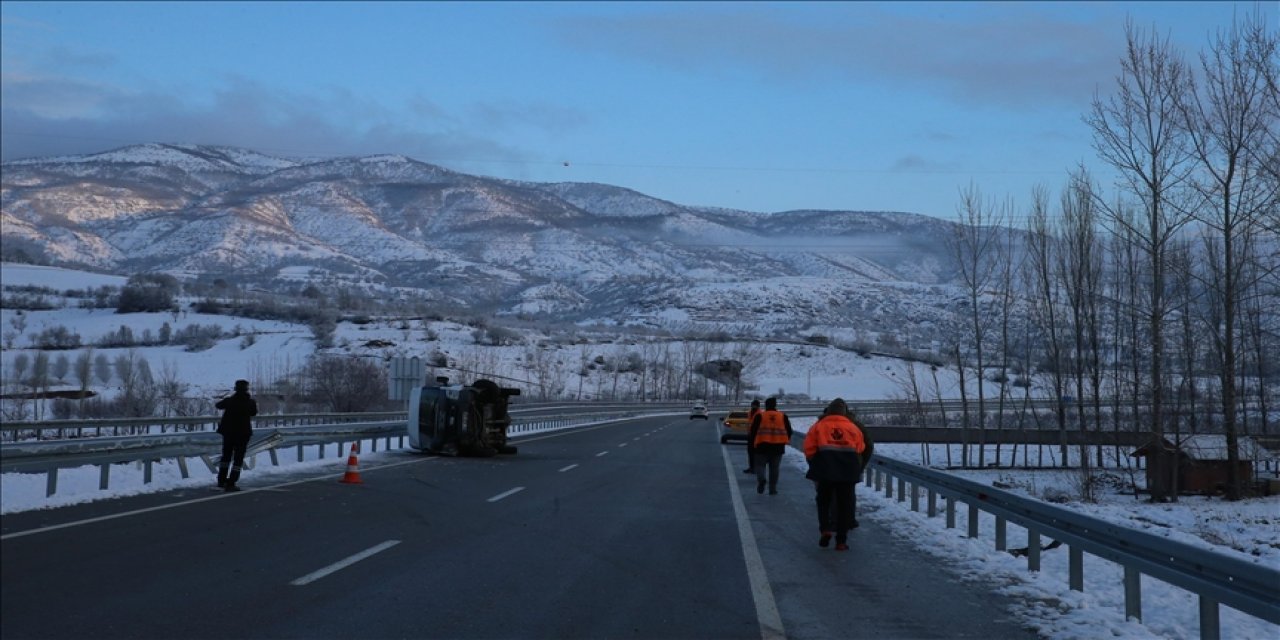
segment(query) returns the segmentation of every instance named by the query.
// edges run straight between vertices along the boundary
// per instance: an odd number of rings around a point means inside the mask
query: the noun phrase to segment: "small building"
[[[1130,457],[1147,458],[1146,475],[1148,489],[1156,499],[1179,493],[1216,494],[1224,491],[1230,479],[1226,435],[1192,435],[1183,437],[1175,444],[1166,438],[1152,441],[1130,453]],[[1246,487],[1253,482],[1255,463],[1271,455],[1248,436],[1237,437],[1239,476]]]

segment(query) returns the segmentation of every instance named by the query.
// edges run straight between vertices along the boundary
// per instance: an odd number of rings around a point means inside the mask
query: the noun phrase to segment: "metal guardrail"
[[[978,515],[981,510],[995,515],[995,549],[1005,551],[1007,522],[1013,522],[1027,529],[1028,539],[1027,559],[1029,571],[1040,571],[1040,538],[1047,535],[1069,545],[1069,587],[1083,592],[1084,552],[1115,562],[1124,568],[1125,616],[1142,621],[1140,575],[1144,573],[1199,595],[1200,638],[1214,640],[1220,637],[1219,608],[1220,603],[1275,624],[1280,624],[1280,572],[1236,558],[1101,520],[940,472],[876,455],[866,470],[868,485],[885,492],[885,497],[893,497],[896,479],[898,501],[905,501],[909,492],[912,510],[919,511],[920,488],[927,490],[927,514],[932,518],[937,512],[937,496],[945,498],[946,527],[955,528],[955,502],[964,502],[968,507],[968,537],[978,538]]]
[[[58,470],[92,465],[100,468],[99,490],[109,489],[110,465],[137,462],[143,465],[144,485],[152,481],[152,465],[159,460],[175,459],[183,478],[189,478],[187,458],[201,458],[212,472],[216,467],[215,455],[221,450],[221,437],[210,431],[162,434],[11,442],[0,443],[0,473],[47,473],[46,495],[56,494]],[[367,421],[264,428],[258,418],[254,419],[254,437],[249,446],[250,451],[268,453],[273,465],[279,465],[277,449],[297,447],[297,461],[303,461],[305,446],[318,446],[320,459],[325,457],[327,446],[336,444],[339,458],[344,444],[371,439],[373,452],[377,450],[377,439],[386,439],[386,449],[392,448],[391,438],[399,439],[397,448],[403,448],[406,425],[404,413],[400,411],[398,420]],[[571,417],[537,418],[513,421],[507,432],[514,436],[560,429],[591,422],[635,416],[641,413],[634,410],[579,414]],[[246,466],[252,467],[253,456],[246,456]],[[371,414],[328,414],[346,417]]]

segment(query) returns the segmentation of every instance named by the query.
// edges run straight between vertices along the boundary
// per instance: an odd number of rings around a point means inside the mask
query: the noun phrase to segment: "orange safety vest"
[[[776,410],[765,410],[760,413],[761,422],[758,428],[754,444],[757,446],[761,444],[780,444],[785,445],[789,443],[789,438],[786,431],[784,414]]]
[[[807,457],[812,457],[821,451],[849,451],[861,454],[865,449],[865,441],[860,427],[846,417],[838,415],[830,415],[822,418],[810,428],[804,443],[804,452]]]

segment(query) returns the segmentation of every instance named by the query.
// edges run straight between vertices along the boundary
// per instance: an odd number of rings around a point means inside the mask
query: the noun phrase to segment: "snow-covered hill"
[[[945,244],[952,224],[914,214],[846,211],[752,212],[680,205],[607,184],[527,183],[463,174],[401,156],[292,160],[226,147],[147,144],[92,155],[21,160],[4,164],[0,192],[1,241],[6,255],[121,275],[150,272],[227,277],[268,289],[295,281],[298,273],[313,273],[378,292],[405,287],[464,310],[582,323],[737,324],[761,335],[813,325],[859,326],[871,330],[902,325],[904,309],[929,325],[947,325],[955,268]]]

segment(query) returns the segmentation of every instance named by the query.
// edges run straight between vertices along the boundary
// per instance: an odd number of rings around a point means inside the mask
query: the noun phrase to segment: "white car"
[[[700,418],[704,420],[710,419],[707,407],[703,404],[696,404],[691,408],[690,419]]]

